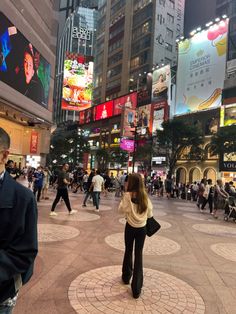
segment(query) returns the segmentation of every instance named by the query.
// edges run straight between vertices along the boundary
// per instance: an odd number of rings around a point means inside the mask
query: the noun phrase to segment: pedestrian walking
[[[122,280],[124,284],[129,284],[131,277],[132,277],[131,287],[134,299],[140,296],[143,283],[143,248],[146,236],[146,220],[154,215],[152,211],[153,207],[152,204],[146,192],[142,176],[138,173],[134,173],[129,176],[127,190],[122,199],[118,208],[119,212],[124,213],[127,221],[125,228],[125,250],[122,269]],[[133,250],[134,246],[134,266],[132,262]]]
[[[43,179],[42,197],[42,199],[46,200],[49,199],[47,195],[48,195],[49,184],[50,182],[51,173],[48,167],[45,167],[45,169],[43,171],[44,176]]]
[[[37,206],[34,195],[31,191],[15,181],[5,169],[5,164],[9,155],[10,139],[9,135],[0,127],[0,314],[11,314],[16,304],[18,293],[20,288],[29,281],[33,273],[34,261],[38,251],[37,234]]]
[[[215,190],[213,185],[212,184],[212,180],[208,178],[203,195],[203,202],[201,208],[201,212],[203,212],[207,203],[209,204],[210,213],[212,213],[213,209],[213,204],[214,190]]]
[[[89,197],[92,197],[92,190],[91,186],[92,184],[92,180],[95,175],[95,169],[92,169],[90,174],[89,175],[87,183],[87,188],[86,193],[83,203],[83,205],[81,206],[85,207],[87,206],[86,203]]]
[[[218,216],[216,214],[218,209],[222,209],[223,210],[226,204],[226,201],[229,196],[229,194],[225,191],[223,183],[221,179],[218,179],[216,185],[215,184],[214,198],[213,196],[214,202],[214,210],[212,214],[213,214],[214,218],[218,218]]]
[[[99,169],[98,171],[97,169],[96,174],[92,179],[92,183],[90,189],[91,190],[92,188],[93,192],[93,198],[94,206],[96,206],[96,210],[95,211],[99,212],[100,195],[101,193],[104,189],[104,180],[102,176],[99,174],[101,173]]]
[[[69,214],[73,214],[77,212],[77,210],[72,210],[71,207],[69,199],[68,190],[68,186],[70,183],[69,176],[68,172],[69,166],[66,162],[65,164],[63,164],[62,170],[58,173],[57,184],[57,194],[55,199],[52,205],[50,216],[56,216],[58,215],[55,211],[56,206],[61,198],[63,199],[69,212]]]
[[[43,183],[44,175],[43,170],[41,166],[40,165],[34,173],[33,176],[34,187],[33,185],[33,192],[36,198],[37,198],[37,202],[40,202],[41,192],[43,187]]]

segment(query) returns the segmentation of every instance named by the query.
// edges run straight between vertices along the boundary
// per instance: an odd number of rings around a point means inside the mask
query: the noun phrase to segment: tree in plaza
[[[110,155],[108,150],[104,148],[99,148],[96,152],[96,159],[98,167],[101,171],[105,171],[108,167],[108,164],[110,160]]]
[[[110,162],[115,163],[120,165],[120,167],[128,166],[127,165],[129,156],[128,152],[123,150],[119,148],[117,148],[111,153]]]
[[[142,170],[149,170],[151,166],[151,159],[154,151],[153,150],[153,146],[151,141],[148,141],[142,145],[139,144],[139,141],[137,141],[136,146],[135,157],[135,161],[138,161]]]
[[[153,144],[153,150],[156,155],[162,155],[166,156],[167,160],[167,165],[169,169],[169,174],[173,175],[176,164],[179,159],[196,160],[202,160],[205,155],[203,148],[202,150],[203,139],[203,135],[201,130],[197,126],[190,125],[183,121],[179,119],[174,119],[162,123],[163,130],[157,130],[155,140]]]
[[[218,132],[213,135],[211,139],[210,147],[210,151],[212,155],[216,155],[231,154],[231,156],[236,156],[236,125],[231,125],[233,126],[229,126],[223,127],[218,129]]]
[[[67,127],[68,128],[62,127],[58,127],[53,133],[51,137],[50,152],[48,156],[48,162],[51,166],[53,164],[60,165],[66,162],[74,166],[78,163],[82,163],[83,159],[83,153],[87,152],[89,151],[89,147],[88,143],[86,139],[83,135],[82,132],[78,132],[77,126],[73,128]]]

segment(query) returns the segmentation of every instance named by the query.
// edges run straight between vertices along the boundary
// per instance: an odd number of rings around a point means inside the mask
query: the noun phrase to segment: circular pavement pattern
[[[99,205],[99,210],[102,211],[107,211],[112,210],[112,207],[107,205]],[[95,206],[91,205],[93,204],[88,204],[87,207],[84,208],[87,210],[95,210]]]
[[[183,214],[183,216],[190,219],[202,221],[206,221],[213,222],[210,218],[208,218],[203,214],[196,214],[186,213],[188,214]]]
[[[178,210],[192,212],[196,212],[196,209],[189,207],[181,207],[179,206],[175,208]]]
[[[100,216],[95,214],[90,213],[83,211],[79,211],[79,212],[73,215],[68,215],[68,213],[64,212],[58,212],[58,216],[52,216],[51,218],[58,220],[67,221],[75,222],[84,221],[92,221],[100,219]]]
[[[121,284],[121,265],[117,266],[110,266],[91,270],[78,276],[71,284],[68,291],[68,295],[70,303],[76,313],[83,314],[92,313],[96,314],[101,313],[113,314],[118,313],[132,313],[147,314],[158,313],[162,314],[166,313],[175,314],[179,313],[192,314],[205,314],[205,308],[204,301],[197,291],[185,282],[175,277],[165,273],[150,269],[144,269],[144,285],[139,299],[133,299],[130,286]]]
[[[161,226],[161,230],[167,229],[171,227],[172,225],[168,222],[161,220],[158,219],[158,223],[159,222]],[[120,218],[119,221],[121,224],[126,224],[126,219],[124,218]]]
[[[234,243],[219,243],[211,245],[211,250],[218,255],[226,259],[231,261],[236,262],[236,244]]]
[[[234,228],[222,225],[214,224],[196,224],[192,226],[195,230],[212,235],[221,236],[225,236],[229,237],[232,236],[236,237],[236,228]]]
[[[196,203],[186,202],[173,202],[173,204],[181,206],[183,206],[190,207],[188,206],[196,207],[197,208],[195,204]]]
[[[151,237],[146,237],[143,252],[144,255],[159,255],[157,256],[168,255],[173,254],[179,251],[181,247],[178,243],[172,240],[162,236],[156,235],[155,235]],[[124,245],[124,234],[122,233],[118,233],[107,236],[104,241],[110,246],[116,249],[124,251],[125,246]]]
[[[153,216],[158,217],[162,217],[167,215],[167,213],[161,210],[157,209],[156,208],[156,211],[154,207],[155,213],[155,215]]]
[[[79,235],[79,230],[73,227],[59,225],[47,224],[38,224],[38,241],[41,242],[50,242],[67,240],[75,237]]]

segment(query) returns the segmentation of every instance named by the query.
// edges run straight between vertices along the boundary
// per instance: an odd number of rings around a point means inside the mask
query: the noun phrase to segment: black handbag
[[[147,236],[151,237],[153,235],[161,228],[161,225],[153,218],[155,217],[152,217],[147,219],[146,228],[146,232]]]

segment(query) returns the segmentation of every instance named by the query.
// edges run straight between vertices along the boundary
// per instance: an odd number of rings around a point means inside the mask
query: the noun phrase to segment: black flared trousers
[[[134,295],[140,294],[143,283],[143,248],[145,240],[146,234],[146,226],[139,228],[135,228],[126,223],[125,232],[125,251],[122,270],[122,278],[125,283],[130,281],[132,275],[133,275],[131,285],[132,291]],[[133,246],[134,248],[134,266],[133,263]]]

